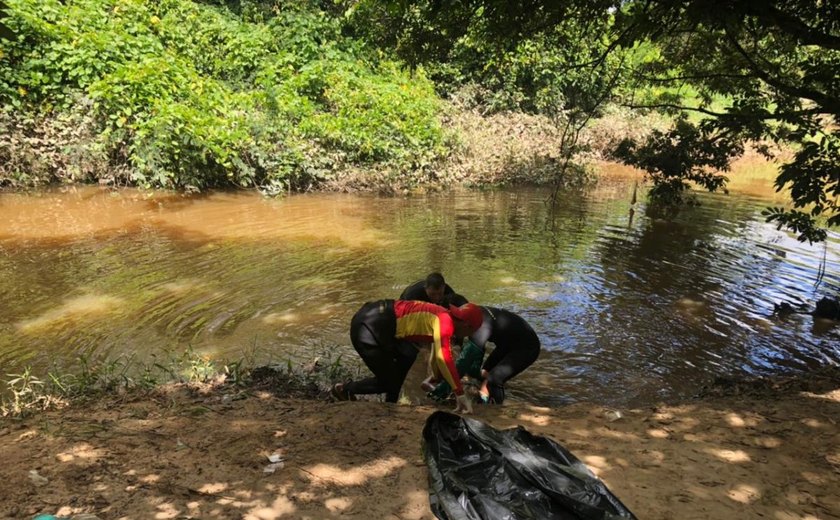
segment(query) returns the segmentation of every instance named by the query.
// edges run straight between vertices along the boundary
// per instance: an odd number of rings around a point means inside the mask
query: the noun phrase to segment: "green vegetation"
[[[774,182],[778,190],[789,189],[794,209],[770,208],[766,218],[799,233],[801,240],[818,241],[826,237],[816,222],[840,225],[840,135],[837,130],[840,107],[837,72],[840,67],[840,6],[812,0],[722,3],[706,0],[516,2],[504,0],[403,1],[345,0],[203,0],[3,0],[0,11],[0,127],[0,186],[25,186],[51,181],[88,181],[193,190],[215,187],[259,187],[270,194],[340,183],[347,172],[372,180],[360,185],[402,187],[439,182],[550,181],[557,189],[585,176],[579,160],[600,145],[600,153],[644,169],[652,181],[654,202],[677,204],[691,186],[725,190],[730,163],[752,146],[769,157],[775,145],[793,152]],[[487,116],[534,116],[558,130],[537,153],[510,147],[506,157],[494,157],[478,176],[464,159],[495,143],[451,134],[472,110]],[[672,128],[637,128],[594,144],[591,130],[629,125],[592,124],[600,118],[621,116],[635,122],[651,112],[662,114]]]
[[[111,394],[125,394],[155,391],[168,384],[187,384],[199,390],[207,386],[228,388],[231,395],[261,388],[285,396],[308,397],[324,397],[332,384],[358,376],[357,371],[342,362],[341,355],[336,356],[333,349],[323,349],[311,360],[304,363],[295,363],[290,358],[280,364],[256,365],[256,351],[250,351],[235,361],[213,360],[189,348],[179,353],[168,351],[152,356],[149,361],[141,362],[131,356],[108,360],[93,360],[85,356],[78,357],[78,366],[51,370],[42,376],[36,375],[30,367],[17,374],[7,374],[0,382],[0,417],[22,417],[34,412],[63,407],[73,402]]]
[[[441,64],[454,65],[459,74],[449,74],[454,78],[504,78],[502,91],[526,96],[531,108],[544,109],[544,93],[559,100],[571,133],[570,147],[561,154],[568,159],[575,150],[580,130],[610,101],[641,111],[660,111],[675,118],[675,127],[623,145],[620,156],[625,162],[646,169],[654,183],[656,201],[679,202],[692,180],[711,190],[724,188],[727,180],[720,172],[744,152],[746,143],[756,143],[759,150],[770,155],[770,142],[795,148],[794,157],[782,167],[775,186],[780,190],[789,188],[795,211],[778,208],[766,212],[768,219],[798,232],[801,240],[817,241],[825,238],[825,231],[817,227],[816,217],[823,216],[828,226],[840,224],[839,120],[840,116],[840,6],[836,3],[807,0],[756,2],[745,0],[724,3],[707,0],[669,0],[617,2],[610,0],[527,2],[500,0],[472,0],[407,2],[362,0],[356,10],[363,19],[377,16],[385,30],[374,30],[374,38],[391,44],[410,63],[429,63],[430,70]]]
[[[446,154],[447,144],[439,118],[439,100],[421,71],[406,72],[396,64],[342,36],[338,21],[313,6],[302,5],[266,15],[265,9],[237,15],[225,8],[183,0],[148,1],[144,0],[9,0],[5,25],[16,35],[12,41],[0,40],[0,135],[0,184],[22,186],[47,181],[100,180],[151,187],[198,189],[225,186],[259,187],[271,192],[305,188],[331,177],[348,165],[376,165],[398,172],[416,170]]]

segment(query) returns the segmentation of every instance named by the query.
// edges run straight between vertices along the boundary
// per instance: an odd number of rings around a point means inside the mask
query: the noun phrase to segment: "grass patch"
[[[0,382],[0,417],[24,417],[38,412],[65,407],[73,403],[108,396],[124,396],[128,399],[132,394],[155,391],[168,385],[183,385],[200,392],[227,388],[238,393],[254,390],[268,391],[278,396],[306,398],[323,398],[332,384],[350,379],[358,374],[357,370],[346,364],[341,355],[335,355],[335,349],[325,347],[309,360],[294,362],[289,358],[283,364],[257,365],[255,348],[236,360],[213,360],[189,348],[181,352],[163,352],[153,356],[149,362],[139,362],[132,356],[124,356],[111,360],[95,360],[80,356],[77,365],[64,370],[52,369],[43,374],[36,374],[28,367],[18,374],[8,374]]]

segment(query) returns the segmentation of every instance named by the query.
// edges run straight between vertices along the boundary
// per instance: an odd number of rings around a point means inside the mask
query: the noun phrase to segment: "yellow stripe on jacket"
[[[455,391],[456,395],[463,395],[463,390],[451,350],[450,339],[454,331],[454,325],[451,317],[445,308],[427,302],[398,300],[393,304],[397,320],[397,324],[395,338],[424,343],[432,343],[433,369],[436,376],[444,378]]]

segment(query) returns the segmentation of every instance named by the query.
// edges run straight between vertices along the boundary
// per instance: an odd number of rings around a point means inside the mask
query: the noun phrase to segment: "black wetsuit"
[[[425,280],[421,280],[409,286],[403,291],[399,298],[401,300],[414,300],[430,302],[429,298],[425,290]],[[445,284],[443,302],[439,304],[446,308],[451,304],[456,306],[460,306],[469,302],[463,295],[458,294],[447,284]]]
[[[421,301],[381,300],[364,304],[351,320],[350,335],[353,346],[373,373],[372,378],[344,383],[344,389],[349,395],[385,393],[387,402],[396,402],[402,385],[417,356],[417,344],[428,344],[432,350],[432,356],[441,375],[455,387],[455,393],[461,395],[463,391],[451,350],[451,338],[456,333],[452,317],[444,307]]]
[[[500,404],[504,401],[505,395],[504,386],[507,381],[520,373],[536,361],[540,351],[540,341],[535,331],[523,318],[513,312],[491,307],[481,307],[484,314],[484,321],[481,327],[469,339],[483,350],[488,341],[494,343],[496,347],[483,363],[483,369],[488,371],[488,388],[491,398],[495,403]]]
[[[397,402],[402,385],[417,356],[417,348],[406,341],[395,339],[397,319],[393,308],[394,300],[381,300],[367,303],[354,315],[351,321],[350,333],[352,345],[374,375],[373,377],[347,383],[344,388],[351,394],[378,394],[385,393],[387,402]]]

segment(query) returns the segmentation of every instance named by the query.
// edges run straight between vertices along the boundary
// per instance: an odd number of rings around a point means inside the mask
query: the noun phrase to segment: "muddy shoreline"
[[[169,385],[150,392],[108,396],[20,419],[4,418],[0,424],[0,457],[4,461],[0,483],[0,518],[29,518],[44,513],[69,516],[87,513],[102,519],[165,518],[379,518],[432,519],[420,435],[425,419],[438,407],[367,402],[336,403],[277,390],[264,382],[249,387]],[[553,410],[521,403],[477,408],[475,417],[501,428],[520,425],[537,434],[550,436],[572,451],[640,518],[759,518],[792,519],[838,518],[840,510],[840,433],[840,370],[828,369],[805,376],[715,385],[702,397],[679,404],[658,405],[618,411],[585,402]],[[273,473],[265,473],[271,454],[283,459]]]

